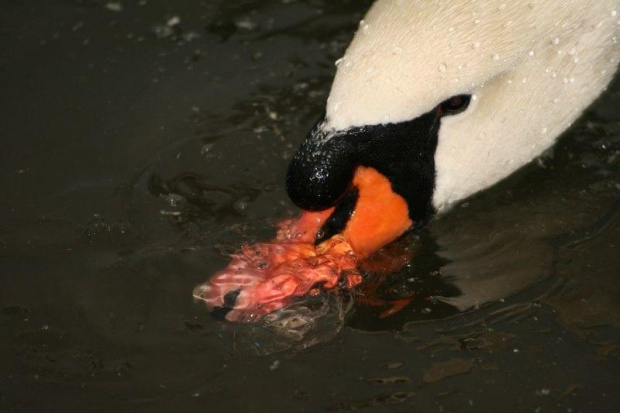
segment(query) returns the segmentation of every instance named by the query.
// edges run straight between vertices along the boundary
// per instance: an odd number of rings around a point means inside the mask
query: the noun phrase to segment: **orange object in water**
[[[297,219],[284,221],[280,226],[277,236],[272,242],[244,246],[239,253],[234,254],[228,267],[194,290],[194,296],[205,301],[207,305],[214,313],[231,321],[251,322],[258,320],[263,316],[286,306],[296,297],[317,293],[319,288],[328,289],[338,286],[350,289],[362,282],[362,277],[357,269],[358,261],[396,239],[412,226],[405,200],[393,191],[388,179],[372,168],[359,167],[354,175],[353,186],[358,190],[358,197],[342,232],[315,246],[315,240],[318,233],[334,212],[334,208],[318,212],[303,212]]]

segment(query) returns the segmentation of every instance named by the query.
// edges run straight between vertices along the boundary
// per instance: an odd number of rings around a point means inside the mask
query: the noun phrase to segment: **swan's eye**
[[[466,110],[471,100],[471,95],[458,95],[450,98],[438,105],[436,109],[438,116],[452,115],[460,113]]]

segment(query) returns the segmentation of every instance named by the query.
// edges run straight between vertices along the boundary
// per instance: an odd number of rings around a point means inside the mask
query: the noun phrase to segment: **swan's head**
[[[434,212],[446,210],[454,203],[497,182],[527,163],[553,144],[556,139],[605,88],[615,71],[618,59],[618,0],[583,1],[577,0],[453,1],[444,0],[426,1],[378,0],[367,14],[345,56],[337,62],[337,71],[325,112],[300,147],[289,167],[286,185],[291,198],[301,209],[318,210],[341,205],[337,231],[342,230],[355,210],[355,192],[361,190],[351,183],[355,172],[360,166],[373,168],[390,180],[393,192],[407,202],[409,219],[415,223],[422,222]]]

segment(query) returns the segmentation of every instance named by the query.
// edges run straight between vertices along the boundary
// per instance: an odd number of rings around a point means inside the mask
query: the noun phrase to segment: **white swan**
[[[357,33],[338,66],[325,114],[298,151],[289,169],[287,185],[291,199],[305,209],[322,209],[337,204],[350,185],[352,170],[358,165],[373,166],[389,178],[395,191],[407,200],[412,221],[420,221],[437,211],[446,211],[456,202],[496,183],[527,163],[554,144],[558,137],[606,87],[615,73],[620,55],[620,0],[377,0],[361,22]]]
[[[414,224],[424,223],[433,213],[446,211],[456,202],[498,182],[548,149],[579,115],[602,92],[614,75],[620,52],[619,0],[377,0],[360,24],[360,28],[344,57],[340,59],[325,113],[296,153],[287,172],[287,190],[292,200],[306,210],[334,210],[301,216],[299,227],[322,225],[314,240],[318,244],[338,233],[348,241],[348,249],[361,259],[401,235]],[[440,298],[462,310],[507,296],[546,275],[548,252],[536,236],[517,243],[516,231],[497,234],[496,227],[469,228],[461,225],[457,232],[442,239],[441,225],[454,227],[447,216],[439,224],[437,241],[448,264],[444,268],[461,292],[458,297]],[[240,317],[239,301],[245,309],[256,303],[247,297],[267,295],[272,305],[284,290],[282,278],[273,286],[275,293],[255,293],[262,280],[250,258],[247,264],[241,260],[232,269],[217,276],[215,283],[199,287],[195,296],[204,299],[222,316],[234,309]],[[511,252],[491,265],[471,240],[476,236]],[[313,261],[294,260],[290,271],[318,274],[323,259],[313,250],[305,249]],[[504,211],[487,205],[486,218]],[[284,248],[277,247],[275,254],[282,260]],[[520,262],[534,263],[525,268]]]

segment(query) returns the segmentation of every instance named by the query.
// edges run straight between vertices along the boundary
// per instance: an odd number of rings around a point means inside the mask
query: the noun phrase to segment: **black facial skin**
[[[317,239],[317,243],[343,230],[355,204],[351,199],[350,191],[354,172],[357,166],[373,167],[390,180],[393,191],[407,201],[410,219],[418,225],[428,219],[434,212],[432,203],[435,181],[435,154],[441,117],[460,113],[466,109],[470,101],[470,95],[459,95],[446,100],[429,112],[411,121],[351,128],[340,132],[326,139],[326,133],[320,130],[321,119],[317,123],[296,153],[288,168],[286,185],[290,199],[302,209],[319,211],[341,203],[322,229],[322,236]]]

